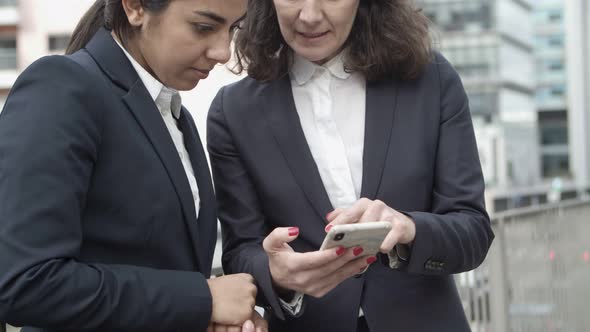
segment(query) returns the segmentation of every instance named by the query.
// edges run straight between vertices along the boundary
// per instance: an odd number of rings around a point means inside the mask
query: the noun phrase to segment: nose
[[[211,46],[207,51],[207,58],[213,60],[217,63],[221,63],[222,64],[228,62],[231,56],[230,46],[231,40],[229,34],[223,37],[215,38],[215,40]]]
[[[309,25],[314,25],[320,22],[323,18],[323,11],[321,3],[324,0],[303,0],[302,7],[299,14],[299,20]]]

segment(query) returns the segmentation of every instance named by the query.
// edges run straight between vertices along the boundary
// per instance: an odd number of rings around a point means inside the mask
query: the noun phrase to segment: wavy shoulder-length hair
[[[344,46],[346,51],[344,55],[346,71],[361,72],[369,82],[392,78],[407,80],[416,78],[432,59],[431,42],[428,25],[429,20],[414,4],[414,0],[360,0],[358,11],[350,34]],[[241,30],[236,34],[235,47],[236,65],[233,69],[237,74],[246,70],[251,78],[262,81],[274,80],[287,74],[292,63],[292,50],[286,43],[281,34],[273,0],[249,0],[247,15]]]

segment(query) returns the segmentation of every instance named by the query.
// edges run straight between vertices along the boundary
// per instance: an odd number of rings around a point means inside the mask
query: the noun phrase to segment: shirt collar
[[[314,63],[296,54],[294,56],[294,62],[291,68],[291,71],[297,84],[302,85],[306,84],[313,76],[317,69],[322,67],[327,69],[331,75],[340,79],[345,80],[349,78],[352,74],[345,70],[345,66],[343,58],[343,52],[342,52],[321,66]]]
[[[122,50],[133,66],[142,82],[155,103],[158,98],[163,98],[163,101],[170,105],[170,109],[175,118],[179,120],[181,107],[180,95],[176,90],[165,86],[155,78],[136,61],[120,43],[116,38],[113,38],[117,44]]]
[[[181,98],[177,90],[173,89],[163,86],[156,100],[156,104],[167,105],[170,107],[170,110],[176,119],[179,119],[180,115],[181,105]]]

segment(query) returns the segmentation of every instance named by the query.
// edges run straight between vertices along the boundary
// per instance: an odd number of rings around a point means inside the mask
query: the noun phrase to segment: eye
[[[198,33],[206,33],[214,31],[215,27],[214,26],[210,24],[198,23],[192,23],[193,29]]]

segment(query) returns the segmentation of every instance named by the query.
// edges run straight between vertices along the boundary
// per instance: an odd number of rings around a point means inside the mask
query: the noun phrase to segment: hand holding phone
[[[374,256],[366,256],[362,253],[355,253],[355,250],[345,250],[338,248],[305,252],[296,252],[287,244],[298,237],[299,231],[297,227],[277,227],[263,240],[263,247],[268,256],[269,268],[273,284],[278,289],[290,290],[294,291],[299,295],[305,294],[313,297],[320,298],[336,287],[343,281],[353,276],[376,260]]]
[[[376,222],[359,223],[335,225],[329,231],[326,236],[320,249],[323,250],[341,246],[345,248],[360,247],[363,249],[363,255],[376,255],[379,251],[381,245],[384,240],[391,229],[391,223],[387,221],[374,221]],[[358,274],[360,275],[365,272],[368,266]]]
[[[341,246],[345,248],[358,247],[363,247],[363,255],[373,255],[377,254],[382,243],[391,229],[391,223],[387,221],[377,221],[374,222],[347,224],[336,225],[331,228],[327,234],[320,249],[323,250],[335,247]]]

